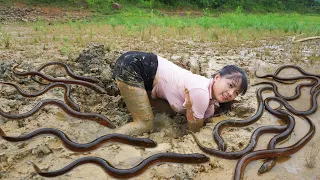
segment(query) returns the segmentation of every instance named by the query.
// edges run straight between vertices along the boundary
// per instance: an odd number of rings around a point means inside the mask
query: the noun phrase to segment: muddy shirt
[[[189,90],[193,113],[194,117],[201,119],[211,117],[214,113],[215,109],[214,109],[216,101],[212,99],[212,86],[214,82],[212,78],[210,79],[193,73],[180,67],[169,61],[159,56],[158,57],[158,67],[156,75],[153,89],[151,94],[152,98],[162,98],[167,100],[172,108],[177,112],[185,114],[186,113],[185,100],[185,87]]]

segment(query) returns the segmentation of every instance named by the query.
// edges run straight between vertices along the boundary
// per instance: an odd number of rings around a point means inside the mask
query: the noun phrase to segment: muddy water
[[[246,179],[260,179],[258,178],[267,179],[305,179],[316,180],[320,179],[320,173],[318,170],[320,167],[319,163],[317,163],[315,168],[311,169],[306,166],[306,162],[307,154],[311,149],[310,145],[313,142],[319,141],[320,137],[320,131],[319,133],[320,123],[320,112],[319,107],[316,112],[308,117],[313,121],[316,127],[316,132],[312,140],[303,148],[298,152],[292,155],[278,158],[277,165],[268,173],[266,173],[258,176],[257,172],[263,161],[261,160],[254,162],[250,163],[247,167],[245,173]],[[276,147],[286,147],[291,145],[295,143],[300,139],[308,132],[309,128],[309,124],[302,118],[295,116],[295,122],[296,122],[294,130],[290,137],[279,145]],[[288,102],[292,107],[300,111],[308,110],[310,107],[310,87],[304,87],[301,92],[301,96],[296,100]],[[288,85],[278,84],[280,94],[287,96],[291,96],[295,94],[294,89],[297,84],[306,81],[300,81],[292,85]],[[269,141],[274,135],[268,134],[261,137],[259,141],[256,149],[265,149]],[[264,116],[268,116],[273,124],[277,124],[277,118],[269,113],[265,113]],[[293,76],[298,73],[292,73],[292,71],[286,71],[281,75],[284,77],[288,77]],[[317,97],[318,104],[319,106],[320,97]],[[270,96],[271,93],[267,93],[265,97]],[[277,107],[276,102],[272,106]],[[318,157],[312,157],[315,158],[320,158]]]
[[[268,173],[258,176],[257,172],[263,161],[258,161],[250,163],[247,168],[245,172],[245,176],[248,179],[256,179],[260,178],[269,179],[276,179],[280,178],[291,179],[307,179],[318,180],[320,176],[320,172],[316,169],[320,168],[318,162],[315,168],[311,169],[306,166],[306,160],[307,156],[306,155],[310,149],[310,144],[314,141],[319,140],[320,134],[318,130],[320,127],[319,119],[320,115],[320,111],[317,111],[314,115],[309,116],[313,121],[316,126],[317,131],[315,135],[311,141],[302,149],[296,153],[288,157],[281,158],[280,163],[278,162],[276,166]],[[276,147],[285,147],[289,146],[293,144],[303,137],[307,133],[309,126],[303,119],[296,117],[296,125],[293,133],[290,137],[286,142],[281,144]],[[272,135],[266,135],[261,138],[260,139],[256,149],[265,149],[266,146]],[[277,119],[272,117],[273,121]],[[317,156],[313,158],[318,158]]]

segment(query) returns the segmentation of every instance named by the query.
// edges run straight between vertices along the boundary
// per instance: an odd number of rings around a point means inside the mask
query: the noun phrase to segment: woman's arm
[[[186,104],[185,102],[186,112],[188,128],[190,130],[193,132],[198,132],[203,127],[204,123],[204,119],[201,119],[194,117],[192,107],[192,101],[191,101],[189,92],[187,88],[185,90],[185,98]]]
[[[193,113],[191,108],[187,108],[187,117],[188,129],[192,131],[193,132],[199,132],[201,128],[202,128],[204,123],[204,119],[199,119],[193,116]]]

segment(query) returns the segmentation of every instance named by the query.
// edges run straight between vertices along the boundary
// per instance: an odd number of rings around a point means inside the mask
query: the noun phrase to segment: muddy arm
[[[187,108],[187,118],[188,130],[191,130],[193,132],[199,132],[201,128],[202,128],[204,123],[204,119],[199,119],[193,116],[193,112],[192,112],[191,108]]]
[[[186,110],[186,114],[187,120],[188,130],[191,130],[193,132],[199,132],[202,127],[203,127],[204,123],[204,119],[201,119],[194,117],[192,107],[192,103],[190,97],[190,95],[188,89],[185,89],[185,98],[186,102],[185,104]]]

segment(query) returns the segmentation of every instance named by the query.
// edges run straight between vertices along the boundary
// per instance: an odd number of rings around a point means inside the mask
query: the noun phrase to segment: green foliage
[[[1,29],[1,23],[0,25],[0,46],[2,46],[2,44],[3,44],[5,48],[9,48],[11,45],[11,39],[12,39],[10,34],[5,31]]]
[[[200,8],[213,8],[221,6],[226,0],[160,0],[158,1],[166,5],[173,6],[178,6],[190,4],[191,5],[198,6]]]
[[[112,10],[111,6],[113,2],[113,0],[86,0],[87,4],[88,2],[89,7],[93,8],[94,9],[99,12],[103,13],[110,12]]]
[[[68,42],[69,38],[66,36],[63,37],[63,42],[66,42],[64,43]]]
[[[49,5],[54,4],[60,6],[72,6],[79,5],[79,7],[84,4],[82,3],[86,1],[84,0],[23,0],[27,3],[31,5],[46,4],[51,4]]]
[[[138,4],[143,7],[150,8],[154,8],[159,6],[159,4],[157,4],[156,0],[138,0]]]
[[[34,30],[36,31],[45,32],[46,30],[46,24],[44,20],[43,20],[39,17],[37,17],[37,20],[33,27]]]
[[[62,55],[69,55],[70,51],[70,46],[69,45],[66,45],[62,46],[60,51]]]
[[[192,17],[165,16],[161,15],[155,15],[146,11],[141,11],[141,13],[132,12],[128,12],[117,14],[103,20],[105,24],[111,25],[114,29],[118,26],[124,26],[129,32],[136,31],[141,32],[150,26],[161,27],[165,32],[167,27],[176,27],[179,31],[183,31],[186,27],[203,27],[204,29],[208,29],[218,27],[229,29],[232,31],[238,31],[242,29],[269,30],[269,31],[278,30],[285,32],[293,32],[297,33],[304,32],[313,32],[315,33],[319,31],[320,23],[320,16],[305,16],[294,13],[284,15],[277,13],[271,13],[263,15],[246,14],[242,13],[242,9],[239,7],[236,13],[225,13],[217,17],[208,16]],[[214,34],[213,34],[211,39],[217,39]]]
[[[128,2],[142,4],[149,3],[154,4],[158,2],[168,6],[177,7],[186,6],[190,5],[194,7],[216,9],[216,8],[233,9],[233,10],[241,8],[246,11],[267,12],[276,12],[285,10],[300,11],[298,10],[306,11],[310,11],[310,8],[319,7],[320,3],[318,0],[156,0],[139,0],[138,2],[135,0],[128,0]],[[152,7],[154,6],[149,6]]]
[[[238,32],[243,29],[265,30],[272,31],[274,30],[281,31],[288,33],[312,32],[315,34],[319,34],[320,30],[320,16],[303,16],[297,13],[285,13],[247,14],[245,9],[250,0],[244,0],[240,1],[234,0],[235,4],[234,13],[213,14],[210,8],[202,8],[203,15],[194,17],[190,12],[185,16],[169,16],[159,12],[159,10],[146,8],[137,8],[137,6],[123,4],[123,9],[106,16],[101,16],[86,22],[76,21],[73,22],[69,17],[67,23],[69,27],[74,27],[78,29],[85,28],[88,23],[96,23],[98,26],[109,25],[116,31],[118,26],[125,28],[128,33],[140,32],[142,36],[153,32],[149,31],[152,27],[159,27],[164,32],[168,31],[168,27],[176,27],[179,33],[184,32],[186,28],[201,27],[208,31],[216,27],[225,28],[233,32]],[[49,27],[39,18],[38,21],[34,23],[34,30],[45,33]],[[61,37],[55,36],[51,39],[54,41],[62,41],[68,44],[71,39],[67,37]],[[87,0],[90,5],[93,6],[99,1],[103,6],[102,0]],[[88,34],[90,39],[93,39],[95,34],[94,29],[90,29]],[[251,1],[252,8],[263,10],[262,6],[258,6]],[[271,4],[267,6],[273,7],[276,6],[280,9],[286,5]],[[213,33],[209,37],[210,39],[215,40],[220,38]],[[148,1],[150,6],[155,6],[154,1]],[[112,2],[111,0],[107,1],[111,7]],[[142,0],[138,2],[147,2],[147,0]],[[266,1],[260,0],[258,2],[262,3]],[[76,41],[81,42],[81,38]],[[278,1],[277,3],[282,3],[282,1]]]
[[[203,15],[206,16],[210,16],[210,12],[209,8],[205,8],[204,10],[203,8]]]
[[[12,5],[12,0],[0,0],[0,4],[5,5]]]
[[[11,44],[11,35],[5,32],[3,32],[2,37],[3,35],[3,40],[4,46],[5,48],[9,48]]]
[[[131,6],[147,8],[151,9],[156,8],[173,8],[188,7],[194,9],[206,9],[210,11],[214,9],[232,11],[236,10],[238,12],[263,12],[261,13],[270,12],[290,11],[301,12],[311,12],[320,13],[320,0],[25,0],[32,4],[56,4],[77,6],[81,7],[85,6],[95,10],[102,13],[111,13],[115,11],[112,7],[112,3],[118,2],[126,7]],[[0,3],[7,3],[12,2],[9,0],[0,0]],[[126,8],[123,9],[127,10]]]

